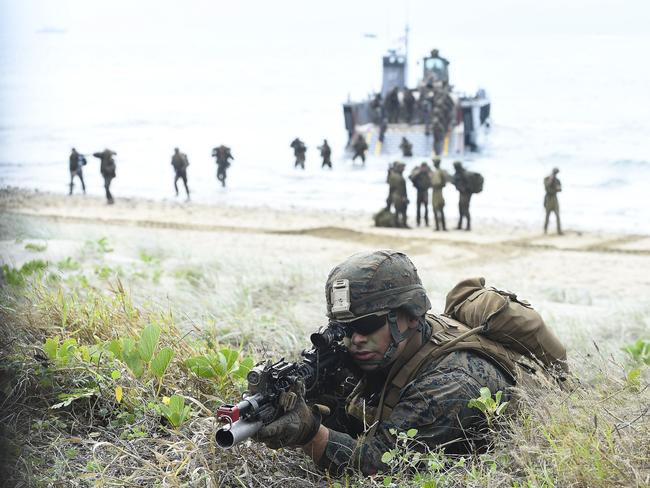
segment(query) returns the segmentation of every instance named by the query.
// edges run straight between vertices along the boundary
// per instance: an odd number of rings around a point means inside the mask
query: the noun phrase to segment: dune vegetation
[[[107,238],[86,242],[83,252],[52,263],[35,257],[19,267],[2,266],[0,359],[4,482],[9,486],[583,486],[650,486],[650,349],[644,317],[637,312],[618,316],[621,327],[639,334],[637,342],[599,341],[599,334],[572,348],[571,361],[575,385],[570,391],[545,391],[524,399],[514,417],[489,394],[475,402],[491,420],[493,445],[487,452],[461,458],[412,449],[413,432],[397,433],[396,447],[384,456],[392,470],[371,479],[352,473],[339,480],[317,471],[308,458],[291,450],[272,451],[250,441],[231,450],[219,450],[214,441],[216,407],[239,396],[245,387],[245,374],[255,362],[270,357],[296,358],[304,344],[298,320],[283,316],[276,290],[302,286],[309,271],[298,269],[269,280],[240,276],[212,312],[201,315],[191,304],[214,289],[227,265],[168,265],[164,256],[142,249],[138,260],[119,267],[104,258],[113,250]],[[173,284],[174,297],[165,303],[147,299],[162,283]],[[575,327],[589,328],[590,324],[576,323]]]

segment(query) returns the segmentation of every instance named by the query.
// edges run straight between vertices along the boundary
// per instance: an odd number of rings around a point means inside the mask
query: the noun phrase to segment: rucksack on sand
[[[539,313],[526,301],[518,298],[516,294],[491,287],[485,288],[485,279],[481,277],[468,279],[460,282],[448,293],[446,299],[445,314],[472,328],[483,328],[482,335],[515,351],[525,355],[533,356],[549,368],[561,368],[564,372],[568,372],[566,349],[552,331],[546,325]]]

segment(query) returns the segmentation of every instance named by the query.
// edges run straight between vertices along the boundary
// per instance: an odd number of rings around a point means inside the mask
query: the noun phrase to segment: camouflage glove
[[[253,438],[256,440],[264,443],[270,448],[275,449],[283,447],[297,447],[305,445],[313,439],[318,431],[321,424],[321,415],[319,409],[308,407],[302,396],[292,392],[281,394],[280,403],[285,408],[286,413],[274,421],[260,429]]]

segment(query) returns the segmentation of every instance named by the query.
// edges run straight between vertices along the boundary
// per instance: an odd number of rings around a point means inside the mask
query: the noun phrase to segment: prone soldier
[[[495,340],[476,333],[484,328],[476,324],[471,328],[446,316],[428,313],[431,304],[414,265],[405,254],[389,250],[353,254],[330,271],[326,284],[327,315],[330,321],[329,338],[335,341],[341,334],[351,374],[349,381],[355,388],[338,394],[331,391],[307,405],[304,398],[304,388],[292,391],[290,405],[281,416],[258,429],[253,437],[271,448],[301,447],[321,468],[339,476],[347,469],[357,469],[367,476],[390,469],[381,458],[395,446],[397,433],[415,429],[415,449],[444,449],[447,454],[463,454],[476,451],[486,444],[490,435],[485,416],[467,404],[479,396],[482,386],[492,392],[502,392],[502,402],[514,400],[513,387],[558,387],[558,382],[537,361]],[[477,279],[462,282],[447,296],[448,306],[454,290],[480,289],[485,281]],[[566,350],[548,330],[547,340],[555,347],[559,361],[566,361]],[[473,288],[459,286],[474,283]]]

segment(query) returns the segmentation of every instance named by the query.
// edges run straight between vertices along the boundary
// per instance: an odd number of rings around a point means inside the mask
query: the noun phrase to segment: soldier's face
[[[392,341],[389,325],[387,319],[385,324],[379,329],[374,332],[367,335],[363,335],[355,331],[350,338],[346,337],[344,342],[348,349],[350,355],[359,368],[365,371],[371,371],[379,368],[386,352]],[[411,321],[404,317],[398,314],[397,321],[398,327],[401,332],[405,331],[411,326],[417,326],[417,320]],[[398,346],[395,358],[400,354],[407,341],[402,341]]]

